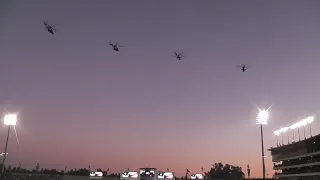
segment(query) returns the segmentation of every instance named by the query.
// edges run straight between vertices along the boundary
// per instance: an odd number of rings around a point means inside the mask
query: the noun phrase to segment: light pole
[[[5,149],[4,154],[2,165],[1,173],[2,173],[4,169],[5,161],[7,153],[8,140],[9,140],[10,129],[11,125],[15,126],[16,124],[17,119],[17,115],[15,114],[6,114],[4,118],[4,124],[7,125],[8,125],[8,131],[6,139]]]
[[[0,161],[1,165],[0,166],[1,166],[3,161],[4,155],[3,151],[1,154],[0,152]],[[8,154],[7,152],[6,154]]]
[[[307,118],[306,121],[309,125],[310,127],[310,137],[312,137],[311,128],[311,124],[314,120],[314,118],[315,117],[311,116]]]
[[[273,134],[276,135],[277,139],[277,148],[279,145],[279,138],[280,132],[278,131],[274,131]]]
[[[260,125],[261,142],[262,154],[262,165],[263,175],[263,179],[265,179],[265,173],[266,175],[265,169],[266,171],[265,166],[265,158],[264,151],[263,134],[263,125],[268,123],[267,122],[267,121],[269,117],[269,114],[267,110],[259,110],[259,113],[256,119],[256,123],[259,125]]]

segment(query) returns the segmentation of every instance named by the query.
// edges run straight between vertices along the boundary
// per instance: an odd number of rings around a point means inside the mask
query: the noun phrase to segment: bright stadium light
[[[269,114],[267,110],[260,110],[258,115],[256,119],[256,123],[262,125],[268,124],[267,123],[267,121],[269,117]]]
[[[8,153],[7,154],[8,139],[9,141],[10,128],[11,126],[15,126],[16,124],[17,119],[17,115],[15,114],[6,114],[4,117],[4,124],[7,125],[8,125],[8,131],[6,141],[4,154],[2,164],[1,174],[3,172],[5,163],[6,156]]]
[[[4,120],[4,124],[7,125],[16,125],[17,117],[17,115],[15,114],[7,114],[6,116],[5,114]]]
[[[262,154],[262,160],[263,179],[265,179],[266,170],[265,167],[265,156],[264,152],[263,135],[263,125],[266,125],[267,123],[268,118],[269,120],[269,114],[268,109],[266,110],[260,110],[259,108],[259,112],[257,117],[256,118],[256,124],[260,125],[261,142]]]

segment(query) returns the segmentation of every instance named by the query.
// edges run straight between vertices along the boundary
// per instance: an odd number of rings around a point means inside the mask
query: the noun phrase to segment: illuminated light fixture
[[[203,179],[203,175],[201,174],[192,174],[191,177],[191,179]]]
[[[284,127],[278,130],[273,132],[274,135],[279,136],[281,134],[290,130],[293,130],[293,140],[294,138],[294,130],[297,129],[298,129],[299,141],[300,139],[300,132],[299,128],[302,127],[304,128],[304,136],[306,139],[305,132],[305,127],[308,123],[310,126],[310,136],[312,136],[311,131],[311,124],[314,120],[315,119],[314,116],[310,116],[306,118],[296,123],[295,123],[288,127]],[[289,142],[289,139],[288,140]]]
[[[6,116],[5,114],[4,120],[4,124],[7,125],[16,125],[17,117],[17,115],[15,114],[7,114]]]
[[[121,176],[124,178],[129,178],[129,177],[133,178],[137,178],[138,176],[138,172],[125,172],[121,173]]]
[[[256,124],[258,124],[262,125],[267,124],[267,120],[269,119],[269,112],[266,110],[260,110],[258,116],[256,118]]]
[[[277,136],[281,135],[280,134],[280,131],[278,130],[276,131],[274,131],[273,134]]]
[[[160,172],[159,174],[158,172],[158,178],[161,179],[173,179],[174,176],[172,172],[163,172],[165,173]]]

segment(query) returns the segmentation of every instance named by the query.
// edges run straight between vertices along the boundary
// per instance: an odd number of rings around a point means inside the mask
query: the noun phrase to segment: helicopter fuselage
[[[115,51],[119,51],[119,49],[118,45],[115,45],[111,43],[108,45],[112,46],[113,50]]]
[[[181,60],[182,57],[181,54],[174,53],[176,57],[176,59]]]
[[[46,29],[49,33],[54,34],[54,28],[51,26],[47,24],[45,24],[46,28]]]
[[[49,33],[54,34],[54,30],[51,28],[49,28],[47,29]]]

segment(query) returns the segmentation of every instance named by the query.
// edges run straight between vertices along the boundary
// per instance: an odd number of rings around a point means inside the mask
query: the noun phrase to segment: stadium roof
[[[270,151],[280,151],[288,149],[294,148],[298,146],[302,145],[311,141],[320,141],[320,134],[319,134],[315,136],[313,136],[311,137],[306,139],[294,142],[289,144],[285,144],[277,147],[272,147],[269,149],[267,150]]]

